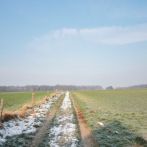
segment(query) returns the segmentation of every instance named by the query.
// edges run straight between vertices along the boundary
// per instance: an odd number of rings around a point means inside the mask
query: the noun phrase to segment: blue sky
[[[117,86],[125,86],[137,84],[147,84],[147,4],[147,0],[65,0],[31,0],[22,1],[18,0],[0,0],[0,85],[15,85],[38,84],[46,84],[50,85],[61,84],[92,85],[101,85],[105,87],[110,85]]]

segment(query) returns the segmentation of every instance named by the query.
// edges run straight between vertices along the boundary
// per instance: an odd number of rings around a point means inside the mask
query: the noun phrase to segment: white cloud
[[[139,42],[143,41],[147,41],[147,25],[137,25],[139,26],[125,27],[117,27],[119,26],[113,27],[101,27],[93,29],[81,29],[80,31],[80,35],[87,40],[92,41],[98,43],[105,44],[110,45],[108,44],[117,45],[121,45],[126,44]]]
[[[147,41],[147,24],[143,24],[141,25],[129,26],[125,27],[115,26],[104,27],[90,28],[83,28],[79,29],[73,28],[66,28],[55,30],[45,35],[38,38],[36,38],[29,44],[29,48],[41,49],[46,49],[57,44],[61,44],[66,46],[69,42],[74,44],[74,41],[79,40],[77,41],[83,43],[83,41],[89,42],[91,43],[107,45],[122,45],[134,43],[139,42]]]
[[[78,34],[78,30],[74,28],[64,28],[62,29],[56,30],[52,32],[53,38],[58,39],[60,39],[66,37],[72,37]]]

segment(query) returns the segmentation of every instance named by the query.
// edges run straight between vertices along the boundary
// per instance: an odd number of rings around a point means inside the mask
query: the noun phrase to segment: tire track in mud
[[[56,114],[58,110],[60,105],[61,105],[61,103],[63,100],[63,98],[60,98],[56,103],[51,109],[49,113],[47,114],[47,118],[45,122],[44,122],[42,127],[40,128],[39,129],[32,142],[32,143],[31,147],[38,147],[39,145],[42,141],[45,136],[48,132],[48,130],[52,121],[55,116],[55,114]]]
[[[48,146],[53,147],[77,147],[81,146],[80,143],[80,138],[79,131],[76,118],[74,114],[74,110],[70,98],[69,92],[66,92],[64,99],[61,106],[60,106],[59,110],[56,115],[56,116],[53,121],[51,126],[48,131],[48,133],[41,144],[40,143],[39,147],[44,147]]]

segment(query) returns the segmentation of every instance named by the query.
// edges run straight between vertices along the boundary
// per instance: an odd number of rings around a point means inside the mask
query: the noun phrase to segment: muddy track
[[[81,147],[80,142],[80,138],[79,131],[75,115],[74,116],[74,111],[72,105],[69,95],[68,91],[65,95],[64,99],[52,123],[50,128],[49,129],[47,134],[43,141],[39,146],[40,147],[44,147],[48,146],[53,147]]]
[[[75,104],[72,95],[71,98],[73,105],[75,111],[79,126],[81,138],[81,142],[82,146],[87,147],[99,147],[98,143],[96,142],[89,127],[88,126],[83,114],[82,111],[80,111],[79,107],[76,105]]]
[[[43,124],[41,128],[39,128],[34,138],[33,139],[31,146],[32,147],[38,147],[41,143],[43,140],[45,136],[48,132],[49,127],[50,129],[50,123],[51,125],[52,121],[56,114],[59,109],[59,105],[60,107],[62,100],[63,102],[63,97],[62,97],[57,101],[56,105],[55,103],[54,105],[48,113],[47,116],[46,120]]]

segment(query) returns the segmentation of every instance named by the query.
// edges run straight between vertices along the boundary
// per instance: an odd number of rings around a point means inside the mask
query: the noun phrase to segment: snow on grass
[[[69,92],[67,92],[63,101],[62,106],[61,104],[59,115],[55,118],[53,126],[50,130],[49,135],[49,140],[50,138],[49,145],[52,147],[58,147],[65,146],[76,147],[77,145],[78,140],[76,136],[76,131],[77,127],[75,123],[74,122],[74,114],[73,116],[71,101],[69,97]]]
[[[4,126],[1,130],[0,128],[0,144],[2,144],[7,140],[5,139],[9,136],[19,135],[25,133],[32,133],[36,131],[36,126],[38,126],[39,127],[44,119],[45,119],[47,113],[51,106],[58,98],[59,97],[55,97],[50,99],[45,103],[40,105],[41,106],[36,106],[34,109],[34,114],[30,114],[30,115],[23,119],[18,119],[20,118],[13,120],[11,120],[7,122],[4,122],[3,125]]]

